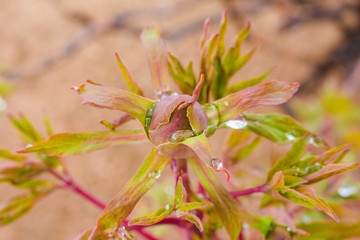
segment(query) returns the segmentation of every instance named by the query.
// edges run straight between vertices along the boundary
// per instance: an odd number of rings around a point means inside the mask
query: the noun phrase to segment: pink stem
[[[266,188],[267,184],[266,183],[255,187],[243,190],[233,192],[229,193],[233,196],[232,197],[236,198],[240,196],[251,195],[249,194],[261,192],[262,193],[266,192]]]
[[[63,182],[66,186],[66,188],[70,189],[77,193],[83,197],[87,200],[91,202],[95,205],[102,209],[103,209],[107,206],[89,193],[87,192],[74,182],[70,175],[66,174],[68,175],[63,176],[53,170],[50,170],[51,173],[57,178]]]

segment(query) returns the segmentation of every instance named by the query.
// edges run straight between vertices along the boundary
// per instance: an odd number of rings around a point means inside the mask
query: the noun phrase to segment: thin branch
[[[229,193],[235,198],[242,196],[251,195],[249,194],[258,193],[265,193],[267,189],[267,185],[266,183],[252,188],[251,188],[238,191],[233,192]]]

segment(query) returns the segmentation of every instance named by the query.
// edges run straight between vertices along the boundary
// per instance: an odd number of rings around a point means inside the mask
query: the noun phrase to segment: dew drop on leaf
[[[168,203],[165,207],[165,208],[167,211],[170,210],[170,205]]]
[[[0,96],[0,112],[4,111],[6,109],[7,105],[6,101]]]
[[[224,101],[223,103],[225,107],[228,107],[230,105],[229,101]]]
[[[353,196],[358,192],[358,188],[356,186],[346,185],[347,186],[343,186],[339,188],[338,189],[337,191],[340,196],[344,198],[347,198]]]
[[[243,119],[244,120],[230,120],[226,122],[225,123],[226,126],[233,129],[241,129],[247,126],[247,121]]]
[[[289,132],[285,134],[286,138],[290,141],[294,141],[296,139],[294,135],[290,132]]]
[[[154,177],[152,178],[158,179],[160,176],[160,172],[156,170],[152,172],[149,174],[149,177]]]
[[[223,169],[223,164],[221,160],[217,158],[213,158],[210,162],[210,166],[216,170],[219,170]]]
[[[312,135],[309,139],[309,143],[315,146],[321,146],[322,142],[322,139],[318,136],[313,135],[313,137]]]
[[[292,228],[291,227],[287,227],[286,230],[286,231],[291,232],[292,230]]]
[[[191,137],[195,136],[194,132],[190,130],[179,130],[175,132],[170,136],[169,141],[174,143],[183,141],[188,138]]]

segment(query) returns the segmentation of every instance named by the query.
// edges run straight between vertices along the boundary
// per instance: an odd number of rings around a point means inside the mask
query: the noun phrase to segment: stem
[[[95,197],[86,191],[74,182],[70,175],[66,174],[65,176],[60,175],[60,174],[53,170],[50,170],[50,174],[51,173],[57,178],[62,181],[65,185],[65,187],[72,190],[83,197],[87,200],[89,201],[100,208],[103,209],[107,206]]]
[[[240,196],[251,195],[249,194],[261,192],[262,193],[266,192],[266,188],[267,184],[266,183],[252,188],[242,190],[229,193],[233,196],[232,197],[236,198]]]

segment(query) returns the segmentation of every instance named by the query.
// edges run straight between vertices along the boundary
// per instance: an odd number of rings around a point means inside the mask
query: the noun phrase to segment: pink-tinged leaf
[[[267,185],[267,189],[270,190],[271,190],[284,187],[285,182],[284,181],[284,176],[282,171],[277,171],[273,176],[270,181],[268,181]]]
[[[334,211],[329,205],[326,201],[326,200],[317,196],[315,190],[309,186],[306,186],[303,185],[296,187],[296,190],[304,194],[309,197],[316,202],[318,208],[323,211],[333,219],[337,222],[339,222],[339,219]]]
[[[126,144],[142,143],[147,141],[146,134],[141,130],[123,130],[121,131],[95,132],[89,133],[64,133],[58,134],[51,136],[47,141],[42,141],[32,146],[18,152],[22,153],[37,152],[42,153],[48,155],[59,155],[80,154],[101,149],[108,147]]]
[[[185,203],[181,205],[178,209],[179,211],[184,212],[189,212],[193,210],[202,208],[207,207],[207,204],[206,203],[198,202],[191,202],[189,203]]]
[[[203,35],[201,39],[201,48],[203,48],[207,39],[208,39],[208,35],[210,26],[210,19],[208,18],[204,21],[203,34]]]
[[[295,190],[290,188],[284,188],[282,189],[278,189],[277,191],[280,196],[281,196],[280,199],[282,200],[281,197],[289,201],[290,201],[308,208],[312,208],[312,209],[317,207],[317,205],[315,201],[306,195]],[[279,197],[275,195],[275,197],[279,198]]]
[[[313,184],[328,178],[335,175],[342,173],[349,170],[354,169],[360,166],[360,163],[340,163],[338,164],[328,164],[324,167],[317,171],[304,177],[303,178],[308,181],[307,182],[306,184]]]
[[[327,151],[323,153],[311,162],[313,163],[317,162],[329,164],[329,163],[333,163],[335,161],[339,162],[338,161],[336,157],[338,154],[342,155],[343,153],[346,154],[354,144],[355,143],[348,143],[350,144],[346,144],[342,145],[332,148]]]
[[[276,105],[281,104],[289,100],[298,89],[299,85],[298,83],[293,83],[281,81],[273,80],[268,82],[262,83],[256,85],[242,90],[236,93],[227,96],[212,103],[217,106],[220,114],[220,123],[223,123],[236,117],[241,113],[251,108],[262,105]]]
[[[96,85],[87,83],[82,85],[79,87],[73,87],[77,94],[84,100],[83,103],[88,103],[100,107],[123,111],[128,113],[137,118],[141,123],[144,127],[146,113],[149,107],[151,107],[155,102],[151,100],[121,89],[114,88]]]
[[[182,178],[183,177],[179,176],[175,192],[174,203],[175,209],[176,209],[180,206],[186,201],[187,195],[186,190],[183,183]]]
[[[159,91],[160,95],[165,92],[171,91],[170,90],[168,79],[167,52],[165,43],[162,37],[161,31],[157,27],[152,27],[144,30],[141,35],[141,39],[144,45],[148,55],[148,60],[150,69],[151,77],[153,84],[157,91]]]
[[[17,154],[13,154],[7,150],[4,149],[0,149],[0,158],[1,158],[17,162],[21,162],[25,160],[25,157],[21,155]]]
[[[126,113],[121,117],[111,122],[109,122],[105,120],[101,120],[100,123],[104,125],[104,126],[112,131],[113,131],[118,127],[124,123],[129,121],[130,120],[134,119],[135,118],[131,115]]]
[[[209,195],[213,203],[218,216],[220,217],[222,223],[225,227],[231,239],[237,239],[239,235],[241,228],[241,221],[239,213],[238,203],[226,190],[219,182],[211,169],[206,166],[197,156],[192,158],[188,158],[188,160],[195,172],[200,182],[205,189]]]
[[[124,78],[131,92],[138,95],[143,96],[144,96],[143,92],[142,91],[138,85],[134,80],[130,72],[119,56],[118,53],[115,53],[120,68]]]
[[[186,220],[194,224],[195,224],[195,225],[201,233],[203,230],[203,226],[201,220],[195,215],[191,213],[186,212],[186,213],[184,212],[179,214],[179,218]]]
[[[228,12],[224,11],[222,17],[221,23],[219,31],[219,36],[217,40],[216,56],[221,58],[225,52],[225,47],[224,38],[227,27],[228,19],[227,13]]]
[[[131,220],[130,219],[129,225],[151,225],[160,222],[172,213],[174,209],[174,206],[168,204],[167,206],[158,210],[154,213],[150,215],[138,217]]]
[[[140,199],[149,189],[160,175],[165,166],[169,163],[171,159],[163,156],[157,153],[156,149],[153,149],[136,174],[127,184],[122,191],[117,194],[114,198],[106,207],[101,213],[98,220],[98,227],[101,232],[105,235],[110,236],[115,233],[121,224],[124,219],[130,214],[137,203]]]

